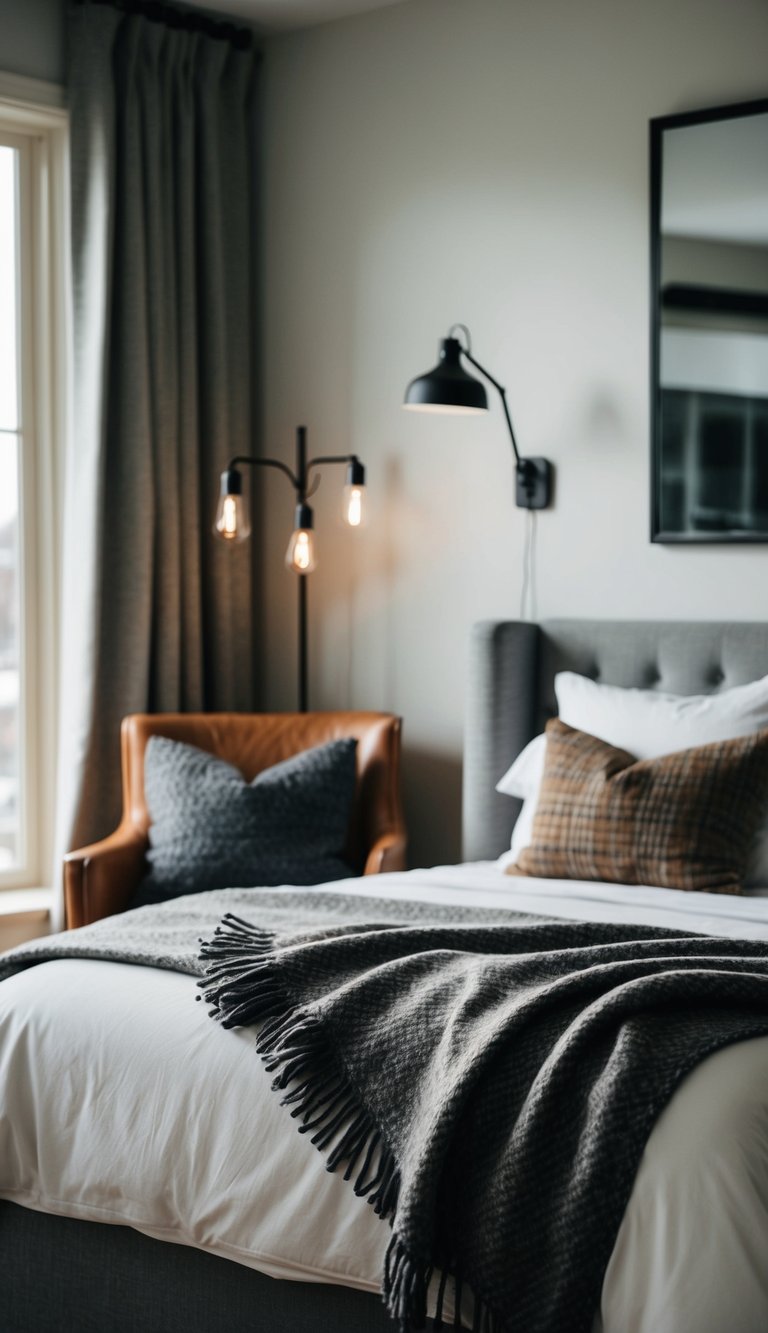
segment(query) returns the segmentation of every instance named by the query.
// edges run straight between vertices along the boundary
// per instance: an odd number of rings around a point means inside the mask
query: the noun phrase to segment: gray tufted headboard
[[[612,685],[647,688],[678,694],[710,693],[768,675],[768,623],[568,620],[549,620],[539,625],[523,622],[483,622],[474,626],[471,639],[464,758],[463,816],[463,857],[467,861],[497,858],[508,846],[520,803],[495,793],[495,784],[524,746],[555,712],[554,675],[568,669]]]

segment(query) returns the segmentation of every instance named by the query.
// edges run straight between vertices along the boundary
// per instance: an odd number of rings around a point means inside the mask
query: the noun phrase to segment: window
[[[18,205],[19,149],[0,139],[0,873],[9,874],[26,860],[22,831],[20,714],[21,710],[21,660],[19,516],[19,476],[20,426],[18,380]]]
[[[65,114],[57,108],[35,105],[18,96],[18,79],[8,97],[9,80],[0,74],[0,889],[49,884],[52,856],[56,737],[58,487],[65,416],[65,295],[66,213],[64,196],[66,133]]]

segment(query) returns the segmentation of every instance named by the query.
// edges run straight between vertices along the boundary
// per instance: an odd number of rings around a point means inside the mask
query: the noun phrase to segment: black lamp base
[[[553,479],[554,470],[549,460],[539,457],[521,459],[516,472],[516,506],[528,509],[543,509],[549,507],[552,499]]]

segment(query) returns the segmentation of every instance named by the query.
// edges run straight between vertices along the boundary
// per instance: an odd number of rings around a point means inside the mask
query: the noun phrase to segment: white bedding
[[[223,1031],[209,1019],[190,976],[113,963],[61,959],[32,968],[0,984],[0,1196],[41,1211],[132,1226],[152,1236],[209,1250],[278,1278],[331,1282],[377,1291],[389,1230],[339,1177],[325,1172],[323,1159],[279,1105],[254,1049],[254,1030]],[[606,1277],[596,1333],[764,1333],[768,1320],[768,1038],[733,1046],[708,1059],[685,1081],[656,1125],[647,1146]],[[490,862],[345,882],[343,891],[359,896],[422,899],[514,909],[587,920],[627,921],[768,941],[768,897],[736,898],[602,884],[511,879]]]

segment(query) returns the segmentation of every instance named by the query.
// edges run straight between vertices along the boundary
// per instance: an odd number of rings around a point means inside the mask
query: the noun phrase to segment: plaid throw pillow
[[[642,761],[556,719],[548,722],[545,766],[531,842],[506,873],[549,878],[593,880],[735,894],[741,891],[752,839],[768,806],[768,729],[739,739],[713,743]]]

